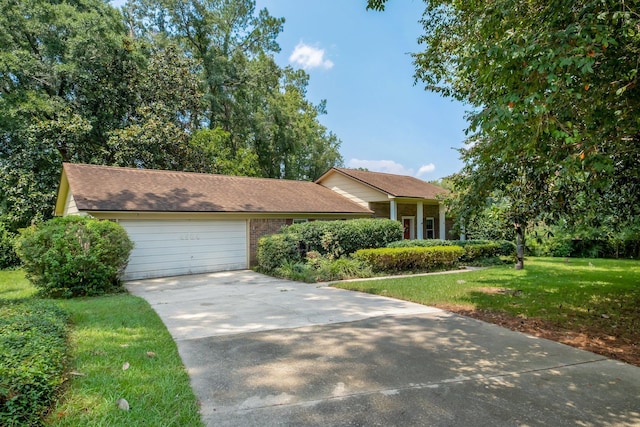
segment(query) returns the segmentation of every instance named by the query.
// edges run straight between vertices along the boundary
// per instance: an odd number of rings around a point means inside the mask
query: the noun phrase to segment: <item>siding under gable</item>
[[[388,202],[389,198],[386,194],[345,176],[337,173],[333,173],[322,180],[320,184],[364,207],[369,207],[369,202]]]
[[[71,191],[68,191],[66,200],[64,208],[64,216],[69,215],[76,215],[80,214],[80,213],[77,207]]]

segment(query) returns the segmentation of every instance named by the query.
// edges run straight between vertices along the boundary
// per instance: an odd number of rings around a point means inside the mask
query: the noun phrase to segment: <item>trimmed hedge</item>
[[[0,425],[7,426],[41,425],[42,419],[63,382],[67,350],[67,327],[68,315],[58,306],[50,302],[38,300],[0,301],[0,376]]]
[[[79,216],[70,216],[50,220],[36,227],[32,227],[23,231],[17,245],[17,251],[23,263],[26,275],[39,290],[42,295],[67,298],[79,296],[94,296],[121,290],[120,276],[126,267],[133,244],[122,226],[114,222],[100,220]]]
[[[461,259],[461,261],[466,262],[470,262],[481,259],[486,258],[491,258],[499,256],[500,246],[498,243],[483,243],[481,244],[470,244],[463,247],[465,253]]]
[[[492,258],[500,255],[505,256],[512,256],[515,252],[515,243],[508,241],[469,240],[448,240],[428,239],[426,240],[402,240],[390,243],[387,247],[391,248],[395,248],[447,246],[459,246],[465,249],[465,254],[460,260],[464,262],[469,262],[484,258]]]
[[[392,242],[386,246],[389,248],[399,248],[422,247],[448,246],[463,246],[461,245],[456,245],[454,240],[427,239],[423,240],[400,240]]]
[[[400,222],[387,219],[355,219],[343,221],[318,221],[296,224],[283,228],[282,233],[295,236],[299,241],[304,242],[307,251],[314,251],[331,258],[339,258],[361,249],[386,247],[391,242],[402,239],[403,229]]]
[[[450,268],[456,266],[459,260],[465,253],[464,249],[458,246],[435,246],[433,247],[421,247],[365,249],[357,251],[352,255],[355,259],[363,261],[370,265],[373,271],[390,273],[406,271],[430,271],[438,269]]]

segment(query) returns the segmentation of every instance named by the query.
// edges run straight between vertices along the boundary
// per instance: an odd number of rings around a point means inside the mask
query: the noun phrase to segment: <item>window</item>
[[[434,218],[425,218],[425,238],[428,239],[434,239],[435,237],[435,222]]]
[[[293,219],[293,224],[304,223],[309,222],[309,220],[307,219],[303,219],[299,218],[297,219]]]

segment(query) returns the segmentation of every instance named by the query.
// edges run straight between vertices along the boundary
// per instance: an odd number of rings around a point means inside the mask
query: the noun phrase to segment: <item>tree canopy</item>
[[[340,141],[318,121],[325,110],[324,102],[316,106],[305,99],[309,76],[302,70],[278,67],[272,55],[279,50],[277,40],[285,19],[272,17],[265,8],[257,12],[254,0],[223,1],[211,0],[130,0],[122,11],[101,0],[69,0],[61,3],[44,0],[0,0],[0,207],[0,219],[14,229],[51,215],[62,161],[298,179],[314,179],[330,167],[341,164]]]
[[[638,1],[598,0],[495,0],[491,1],[425,0],[425,11],[421,20],[425,33],[418,39],[423,49],[413,55],[416,81],[424,84],[426,89],[464,102],[469,108],[467,146],[459,152],[466,165],[454,178],[460,195],[457,207],[462,219],[484,210],[490,197],[508,201],[512,222],[525,224],[532,221],[565,219],[575,223],[621,227],[637,221],[640,210],[638,199],[640,192],[640,95],[637,72],[640,65],[640,5]],[[383,10],[386,0],[369,0],[368,8]]]

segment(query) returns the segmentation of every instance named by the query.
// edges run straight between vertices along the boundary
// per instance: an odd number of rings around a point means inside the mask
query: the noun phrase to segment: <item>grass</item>
[[[570,330],[595,328],[613,336],[632,339],[636,339],[640,333],[640,261],[627,260],[540,258],[527,258],[524,270],[517,271],[511,266],[497,266],[482,270],[460,274],[419,276],[367,281],[346,282],[335,284],[336,287],[382,295],[457,311],[472,310],[483,310],[502,313],[523,318],[536,318]]]
[[[33,296],[36,292],[36,290],[28,281],[24,276],[24,272],[21,270],[15,269],[17,270],[0,270],[0,299],[11,300],[26,298]]]
[[[81,425],[104,426],[156,425],[169,426],[202,426],[197,401],[190,387],[188,375],[184,369],[175,344],[166,328],[147,302],[140,298],[126,294],[101,297],[57,301],[71,316],[70,344],[71,350],[66,386],[57,403],[44,423],[53,426],[76,426]],[[24,298],[36,293],[21,271],[0,271],[0,298]],[[131,410],[126,411],[119,409],[117,403],[120,398],[127,400]]]

